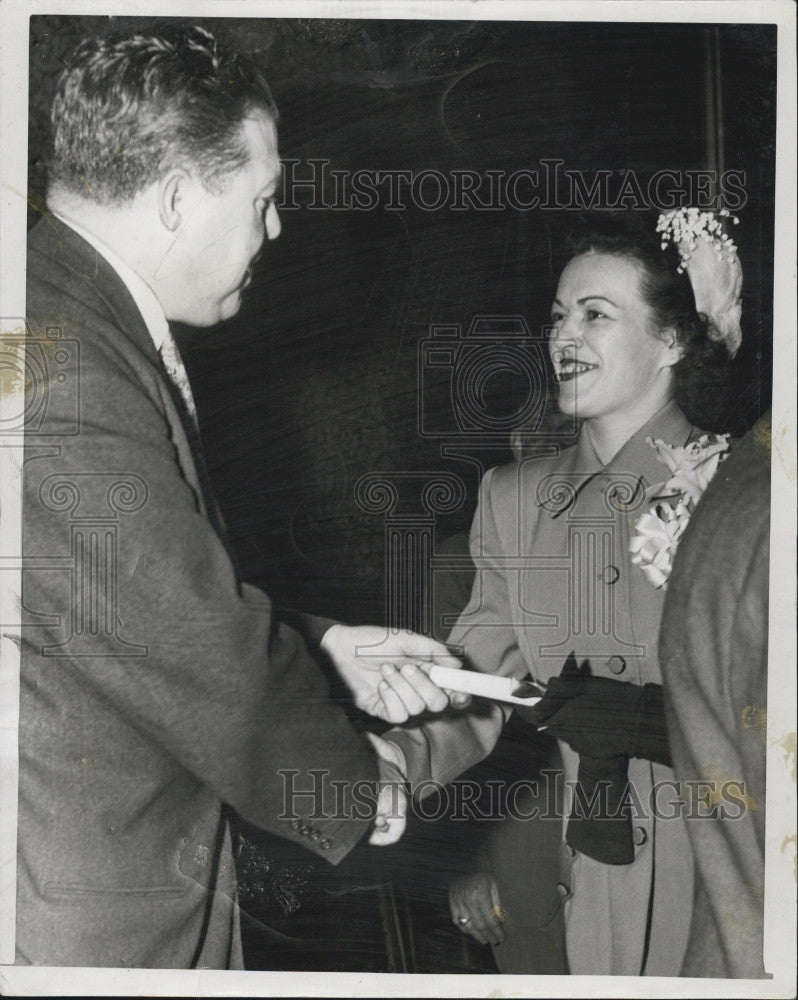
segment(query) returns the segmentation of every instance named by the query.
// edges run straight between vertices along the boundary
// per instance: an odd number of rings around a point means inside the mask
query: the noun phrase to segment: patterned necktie
[[[172,385],[178,392],[182,400],[183,405],[195,428],[197,436],[199,438],[199,428],[196,407],[186,370],[175,341],[170,331],[160,348],[160,355],[167,374]]]
[[[209,518],[226,548],[234,565],[238,569],[234,551],[231,545],[222,513],[220,508],[205,464],[196,407],[187,372],[176,343],[170,331],[167,335],[159,351],[172,398],[186,434],[197,472],[201,490]]]

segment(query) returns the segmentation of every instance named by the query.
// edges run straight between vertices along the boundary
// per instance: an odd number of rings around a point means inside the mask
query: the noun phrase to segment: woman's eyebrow
[[[599,294],[592,294],[583,297],[578,300],[578,304],[582,305],[591,300],[596,300],[596,299],[604,301],[617,308],[619,308],[618,304],[609,298]]]

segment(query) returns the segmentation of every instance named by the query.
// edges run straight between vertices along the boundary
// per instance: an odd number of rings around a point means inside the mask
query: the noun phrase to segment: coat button
[[[562,882],[559,882],[556,887],[557,893],[564,899],[570,898],[572,894],[570,889],[568,885]]]
[[[604,567],[600,574],[600,578],[606,585],[614,585],[620,577],[620,570],[615,566],[610,564],[610,565]]]
[[[646,829],[641,826],[636,826],[633,831],[633,841],[636,846],[643,846],[647,842],[648,836]]]
[[[615,654],[607,660],[607,665],[612,673],[618,675],[622,674],[626,669],[627,664],[624,658]]]

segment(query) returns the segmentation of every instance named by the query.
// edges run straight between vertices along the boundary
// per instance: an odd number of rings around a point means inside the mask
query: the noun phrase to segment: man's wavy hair
[[[135,35],[123,38],[84,39],[59,78],[51,110],[52,135],[48,169],[48,185],[61,187],[107,205],[126,202],[177,165],[196,169],[205,186],[216,193],[224,188],[225,176],[247,163],[247,153],[242,138],[242,121],[255,111],[263,111],[276,122],[279,115],[265,80],[251,60],[237,51],[227,48],[203,27],[175,25],[151,35]]]
[[[641,290],[659,330],[673,329],[684,354],[673,370],[674,397],[690,419],[711,431],[722,416],[727,404],[729,357],[726,347],[709,339],[707,318],[697,311],[692,287],[686,272],[679,273],[680,260],[676,249],[671,243],[663,250],[660,234],[656,232],[657,216],[653,212],[625,211],[596,211],[583,213],[566,240],[566,253],[571,257],[591,252],[618,256],[628,259],[638,267],[641,277]]]

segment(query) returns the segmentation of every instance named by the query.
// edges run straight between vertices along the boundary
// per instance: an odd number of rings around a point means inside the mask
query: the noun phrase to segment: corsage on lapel
[[[683,447],[673,446],[659,439],[647,438],[647,443],[656,450],[658,458],[667,466],[671,474],[670,478],[648,490],[649,509],[637,520],[635,533],[630,542],[631,561],[639,566],[650,583],[659,589],[666,589],[678,543],[700,498],[728,451],[729,435],[707,435]]]

